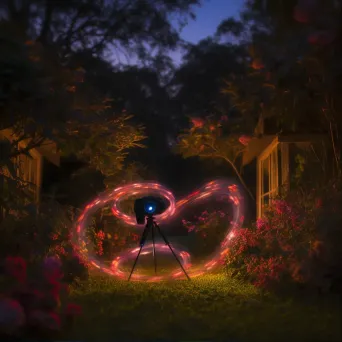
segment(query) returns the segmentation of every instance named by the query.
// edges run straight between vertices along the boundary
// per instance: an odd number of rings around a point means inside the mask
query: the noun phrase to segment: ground
[[[177,281],[170,283],[143,283],[119,281],[109,277],[98,275],[92,276],[90,280],[72,291],[73,301],[83,306],[83,314],[76,320],[74,330],[69,338],[74,340],[111,341],[143,341],[147,340],[200,341],[210,340],[237,341],[292,341],[329,342],[341,340],[339,302],[333,298],[297,302],[290,299],[280,299],[272,295],[265,295],[252,286],[228,278],[220,273],[186,281]]]

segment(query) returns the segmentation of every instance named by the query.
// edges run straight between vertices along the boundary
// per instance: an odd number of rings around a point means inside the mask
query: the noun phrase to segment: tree
[[[243,62],[245,54],[244,50],[240,46],[229,43],[222,44],[212,38],[200,41],[197,45],[190,46],[184,57],[184,61],[180,68],[176,71],[175,75],[168,87],[176,89],[173,100],[178,106],[179,110],[182,114],[199,117],[204,117],[208,115],[230,115],[230,108],[228,99],[221,94],[220,90],[223,85],[223,79],[233,73],[243,72],[244,64]]]
[[[124,114],[114,117],[112,111],[110,117],[99,115],[96,122],[94,119],[88,123],[76,121],[69,123],[68,130],[65,135],[65,141],[59,139],[61,147],[64,148],[64,153],[73,153],[81,160],[87,162],[87,166],[99,171],[105,177],[107,186],[117,181],[117,175],[123,169],[125,159],[130,149],[138,147],[144,147],[140,142],[145,139],[143,126],[134,126],[127,121],[132,117]]]
[[[239,171],[239,165],[238,167],[239,158],[244,150],[246,142],[244,138],[232,132],[224,132],[224,126],[228,126],[224,119],[224,118],[219,121],[208,118],[205,120],[198,118],[192,118],[192,127],[179,136],[178,140],[178,144],[176,148],[176,152],[181,153],[183,157],[187,158],[196,156],[202,158],[223,159],[230,166],[241,183],[252,199],[254,199],[254,196],[248,188],[244,180]]]
[[[59,51],[66,57],[76,51],[87,50],[93,53],[102,53],[108,48],[119,53],[123,50],[129,54],[133,53],[144,59],[148,56],[150,48],[157,49],[174,48],[179,40],[178,32],[172,24],[170,18],[178,18],[183,24],[187,18],[194,6],[199,4],[200,0],[177,0],[173,1],[163,0],[159,1],[149,0],[144,1],[136,0],[129,1],[123,0],[106,1],[102,0],[86,0],[82,1],[72,0],[55,1],[51,0],[22,0],[18,1],[4,0],[1,15],[3,19],[13,22],[24,35],[40,42],[44,45],[50,45],[57,46]]]
[[[29,42],[32,46],[41,48],[48,57],[43,61],[56,68],[56,74],[50,77],[54,80],[65,73],[79,72],[81,66],[87,73],[87,82],[75,85],[70,79],[64,79],[62,85],[68,90],[65,109],[60,106],[65,101],[56,100],[56,111],[65,113],[61,123],[67,123],[66,127],[58,127],[53,129],[55,139],[62,143],[68,141],[68,150],[64,149],[65,154],[77,151],[78,156],[105,172],[108,176],[122,168],[127,149],[136,146],[143,137],[142,127],[137,124],[137,120],[128,122],[128,115],[120,116],[120,111],[124,109],[141,117],[147,117],[149,122],[162,121],[146,113],[162,112],[166,107],[165,92],[160,85],[161,81],[165,83],[172,65],[165,55],[166,50],[175,48],[180,41],[175,19],[184,24],[188,17],[192,15],[192,7],[200,4],[200,0],[172,1],[165,0],[159,1],[100,1],[96,0],[70,1],[37,0],[31,1],[22,0],[14,2],[5,0],[1,14],[3,23],[14,30],[19,40]],[[116,69],[106,61],[118,55],[138,58],[145,66],[143,70],[119,70],[120,58],[115,58]],[[116,134],[127,137],[125,147],[117,145],[118,141],[108,144],[104,143],[103,137],[112,138]],[[120,91],[124,82],[129,85],[131,93]],[[146,91],[155,93],[151,102],[151,96],[146,95]],[[63,87],[57,92],[53,86],[54,94],[64,91]],[[140,82],[134,82],[138,76]],[[80,140],[87,137],[87,141]],[[112,171],[108,169],[110,163]]]
[[[129,149],[136,147],[141,147],[140,141],[144,139],[143,126],[131,123],[131,115],[114,111],[105,93],[94,89],[94,82],[85,81],[85,71],[71,64],[69,68],[60,64],[58,58],[54,60],[55,54],[38,43],[29,41],[25,42],[15,35],[5,35],[3,30],[1,38],[2,53],[0,60],[2,75],[1,79],[0,130],[10,128],[14,134],[14,141],[2,141],[1,166],[1,182],[3,187],[8,188],[2,202],[3,207],[13,206],[23,194],[22,190],[28,185],[17,177],[17,167],[16,158],[22,154],[29,155],[30,149],[42,146],[48,138],[58,143],[64,155],[74,153],[80,158],[104,174],[109,179],[122,168]],[[21,149],[18,144],[21,141],[28,141],[27,147]]]
[[[322,2],[313,0],[311,1],[290,1],[286,2],[278,1],[251,1],[242,17],[250,31],[249,50],[250,69],[247,74],[239,78],[227,79],[226,87],[222,90],[228,94],[233,104],[246,120],[252,117],[254,121],[261,116],[268,121],[273,121],[272,133],[282,132],[287,133],[291,132],[308,133],[322,132],[330,134],[336,162],[337,169],[339,169],[340,147],[341,116],[339,114],[342,104],[339,94],[341,83],[340,13],[337,9],[338,2],[331,1]]]

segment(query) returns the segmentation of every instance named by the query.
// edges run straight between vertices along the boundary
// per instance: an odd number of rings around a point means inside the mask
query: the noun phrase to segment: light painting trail
[[[145,225],[137,225],[135,216],[126,215],[121,209],[119,204],[133,196],[143,197],[147,195],[164,197],[170,204],[166,211],[159,215],[155,216],[156,222],[161,226],[174,217],[183,209],[189,205],[201,202],[203,200],[213,196],[219,198],[224,197],[231,203],[233,210],[233,215],[231,220],[227,224],[225,236],[218,249],[210,259],[203,263],[196,265],[191,265],[191,257],[188,252],[177,249],[173,247],[191,278],[196,277],[211,271],[218,266],[228,252],[229,244],[235,233],[234,232],[242,226],[244,218],[243,213],[243,199],[238,186],[226,180],[215,180],[208,183],[196,191],[184,198],[176,202],[172,193],[167,189],[161,185],[156,183],[136,183],[123,186],[103,194],[87,205],[77,221],[75,233],[75,244],[79,252],[88,262],[92,266],[110,275],[127,280],[130,271],[123,269],[122,265],[127,261],[136,257],[140,247],[128,249],[115,257],[110,266],[107,266],[101,261],[87,248],[86,237],[86,229],[93,214],[99,209],[110,204],[112,208],[113,215],[120,219],[128,225],[135,226],[143,229]],[[151,282],[183,278],[184,274],[178,267],[167,275],[155,275],[151,276],[138,273],[132,275],[132,280],[139,281],[149,281]],[[156,249],[158,253],[171,253],[167,245],[156,243]],[[141,255],[152,254],[152,245],[148,245],[143,248]]]

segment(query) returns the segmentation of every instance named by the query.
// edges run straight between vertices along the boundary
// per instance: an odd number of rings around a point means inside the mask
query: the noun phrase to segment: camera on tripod
[[[145,224],[145,217],[147,216],[158,215],[162,213],[167,209],[168,205],[162,198],[150,196],[148,196],[135,200],[134,207],[134,211],[136,216],[136,220],[137,224]]]
[[[168,201],[164,199],[159,197],[148,196],[139,199],[135,199],[134,208],[136,219],[137,224],[145,224],[145,218],[147,222],[140,241],[140,248],[136,257],[130,274],[128,280],[129,281],[135,269],[136,265],[149,233],[151,233],[152,237],[153,256],[154,262],[155,274],[157,271],[156,253],[155,238],[155,233],[158,232],[168,247],[181,268],[188,280],[190,280],[190,278],[179,259],[175,253],[170,243],[165,235],[161,230],[159,226],[154,219],[154,215],[158,215],[163,213],[170,205]]]

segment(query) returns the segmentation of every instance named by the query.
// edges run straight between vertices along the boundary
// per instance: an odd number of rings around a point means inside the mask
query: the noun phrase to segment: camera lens
[[[155,212],[156,208],[156,204],[152,202],[148,202],[145,204],[145,208],[144,208],[146,213],[149,214],[153,214]]]

